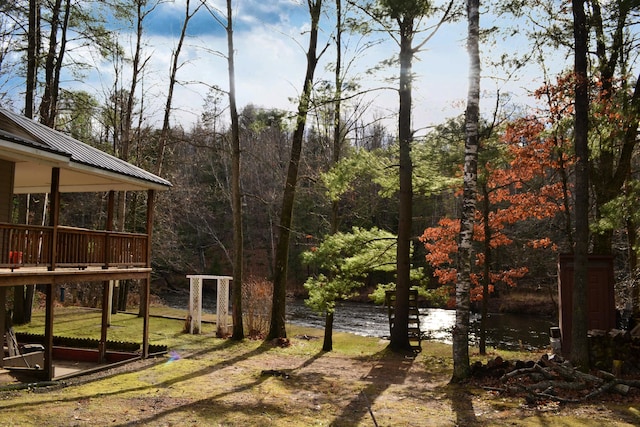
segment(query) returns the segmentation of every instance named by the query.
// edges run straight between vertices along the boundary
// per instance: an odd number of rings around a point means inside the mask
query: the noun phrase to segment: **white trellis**
[[[200,275],[186,275],[190,282],[189,312],[188,316],[189,326],[189,333],[198,335],[201,331],[202,315],[202,290],[204,280],[216,280],[217,288],[217,307],[216,311],[217,321],[217,335],[222,336],[228,335],[229,329],[229,281],[234,279],[230,276]]]

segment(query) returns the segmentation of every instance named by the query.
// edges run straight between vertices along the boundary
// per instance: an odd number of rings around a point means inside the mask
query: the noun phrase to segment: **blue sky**
[[[244,0],[236,3],[234,29],[238,33],[250,32],[257,26],[264,25],[278,27],[290,25],[295,22],[299,23],[304,22],[307,16],[306,7],[294,1],[283,0],[269,1]],[[145,28],[150,36],[172,34],[177,37],[180,33],[185,12],[184,7],[184,0],[173,3],[162,3],[150,17]],[[220,10],[223,15],[226,14],[225,5],[218,1],[209,1],[209,9],[201,8],[191,21],[188,30],[189,36],[198,36],[211,35],[221,37],[225,36],[225,31],[212,17],[210,11]],[[191,9],[197,5],[199,1],[192,1]]]
[[[239,108],[251,103],[261,107],[295,111],[294,98],[299,95],[306,66],[305,51],[307,44],[309,18],[306,2],[302,0],[243,0],[235,1],[234,28],[237,97]],[[414,129],[425,129],[464,112],[467,84],[466,23],[445,24],[418,55],[414,64]],[[173,125],[181,125],[188,129],[199,117],[209,86],[218,86],[226,90],[228,83],[226,55],[226,33],[204,7],[191,22],[183,51],[178,78],[183,84],[175,89]],[[172,52],[175,48],[184,17],[184,0],[160,4],[147,19],[145,29],[145,48],[143,55],[149,58],[144,82],[140,87],[144,92],[148,124],[159,126],[165,101]],[[385,42],[366,51],[356,59],[357,82],[364,88],[374,89],[390,85],[385,78],[397,75],[397,69],[392,68],[377,74],[367,74],[366,70],[399,51],[397,46],[388,37]],[[501,93],[512,92],[524,100],[522,94],[539,87],[542,81],[535,75],[508,82],[490,75],[491,70],[485,70],[482,88],[486,95],[481,107],[493,108],[492,96],[499,88]],[[398,100],[395,90],[375,90],[366,97],[371,104],[369,118],[377,118],[397,112]],[[89,91],[107,93],[113,78],[113,65],[102,62],[81,87]],[[334,56],[330,47],[317,68],[316,79],[333,79],[333,75],[326,67]],[[501,46],[483,50],[483,54],[511,49],[526,49],[513,39]],[[328,15],[323,13],[321,39],[323,44],[331,33],[333,24]],[[132,46],[133,35],[122,29],[118,34],[124,46]],[[226,2],[219,0],[209,0],[209,5],[223,11]],[[359,37],[355,35],[348,43],[356,45]],[[345,61],[353,59],[353,51],[345,55]],[[429,21],[424,25],[432,25],[436,21]],[[395,126],[391,118],[388,126]]]

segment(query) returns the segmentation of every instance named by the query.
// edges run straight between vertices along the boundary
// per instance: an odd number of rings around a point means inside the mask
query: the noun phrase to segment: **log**
[[[550,373],[544,368],[538,364],[536,364],[530,368],[523,368],[514,370],[505,374],[501,377],[501,381],[505,382],[512,378],[519,376],[530,374],[541,374],[544,378],[551,379],[555,378],[553,374]]]

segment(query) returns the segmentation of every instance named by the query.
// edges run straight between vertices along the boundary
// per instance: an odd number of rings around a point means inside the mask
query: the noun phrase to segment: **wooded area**
[[[237,92],[242,90],[234,62],[234,24],[249,16],[230,0],[222,11],[211,2],[145,0],[105,1],[56,0],[0,2],[0,97],[3,105],[170,180],[175,187],[158,197],[153,251],[156,292],[186,286],[186,273],[234,275],[234,305],[239,309],[243,281],[259,279],[274,283],[270,338],[285,337],[286,295],[311,295],[312,306],[327,316],[326,350],[330,350],[331,316],[335,301],[349,296],[360,287],[397,286],[397,320],[406,315],[409,288],[420,287],[422,298],[434,305],[443,300],[460,313],[454,333],[454,378],[469,375],[467,347],[470,303],[487,300],[492,292],[516,286],[555,286],[560,253],[575,253],[577,265],[585,266],[587,254],[614,255],[617,307],[639,315],[638,230],[640,79],[638,64],[638,1],[572,1],[572,5],[553,2],[434,3],[422,0],[334,1],[308,0],[298,7],[306,12],[305,31],[296,38],[307,69],[296,70],[302,82],[292,111],[252,104],[236,106]],[[426,130],[413,128],[412,96],[430,97],[417,89],[422,78],[411,70],[438,30],[461,22],[468,23],[469,81],[468,99],[458,114]],[[181,73],[185,64],[199,59],[180,55],[196,17],[225,32],[225,43],[200,53],[222,57],[230,80],[195,82]],[[61,222],[98,230],[108,195],[64,194]],[[156,101],[145,86],[151,55],[169,56],[162,126],[150,126],[148,104]],[[146,36],[151,22],[169,2],[184,18],[171,52],[158,52]],[[118,194],[117,229],[138,232],[144,227],[145,205],[135,193]],[[179,122],[173,95],[175,86],[193,86],[207,95],[194,123]],[[14,201],[13,222],[39,224],[46,210],[46,195],[34,194]],[[515,79],[527,69],[529,100],[511,98],[508,93],[481,91],[481,82]],[[385,89],[400,94],[389,117],[378,117],[370,94]],[[573,360],[584,363],[586,335],[584,314],[575,315]],[[367,51],[388,39],[396,44],[382,63],[366,64]],[[391,334],[391,347],[408,349],[406,322],[397,321]],[[103,85],[90,92],[76,88],[89,73],[100,73]],[[376,88],[363,83],[386,70],[397,77]],[[510,36],[526,40],[527,50],[508,50]],[[16,292],[15,299],[30,301],[27,290]],[[333,74],[331,79],[319,72],[322,65]],[[496,46],[506,49],[504,55],[491,54]],[[234,338],[243,338],[242,327],[234,330]],[[576,267],[576,284],[585,279]],[[448,67],[446,58],[432,68]],[[241,327],[242,313],[233,313]],[[548,72],[559,63],[560,73]]]

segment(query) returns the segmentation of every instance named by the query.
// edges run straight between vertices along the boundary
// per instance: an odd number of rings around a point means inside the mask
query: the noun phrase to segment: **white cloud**
[[[301,88],[306,66],[305,52],[308,34],[302,30],[308,23],[298,15],[296,19],[287,20],[286,11],[306,12],[306,8],[288,0],[276,2],[257,3],[253,1],[238,4],[238,16],[250,16],[251,30],[234,31],[237,97],[239,108],[251,104],[267,108],[295,110],[289,99],[297,97]],[[468,62],[465,44],[466,24],[445,25],[418,55],[414,64],[414,129],[422,129],[463,113],[467,89]],[[225,58],[227,42],[224,31],[210,29],[208,33],[187,39],[180,56],[182,65],[178,73],[178,80],[186,84],[175,87],[172,124],[187,128],[199,118],[209,86],[218,86],[224,90],[228,87],[227,63]],[[156,31],[145,36],[146,47],[144,54],[150,56],[144,81],[138,89],[143,90],[147,124],[160,127],[167,93],[171,54],[177,42],[174,36]],[[361,54],[354,70],[363,88],[377,88],[396,84],[384,82],[384,77],[397,76],[397,69],[390,68],[377,75],[364,74],[367,69],[397,53],[399,47],[389,40]],[[373,104],[371,115],[378,116],[398,111],[398,93],[392,88],[370,94]],[[93,73],[82,87],[87,90],[107,92],[113,83],[113,65],[106,63],[98,64],[99,72]],[[332,73],[325,71],[325,65],[334,58],[329,48],[317,69],[316,78],[333,79]],[[534,83],[514,82],[500,90],[524,93],[523,87]],[[495,84],[486,78],[483,82],[483,90],[492,91]],[[260,3],[260,10],[247,14],[239,12]],[[122,34],[122,42],[129,46],[130,35]],[[282,18],[265,22],[264,17],[271,18],[279,12]],[[396,128],[393,120],[389,120],[390,131]],[[211,19],[211,26],[218,25]],[[332,24],[325,21],[327,27]]]

